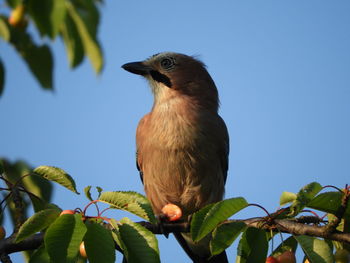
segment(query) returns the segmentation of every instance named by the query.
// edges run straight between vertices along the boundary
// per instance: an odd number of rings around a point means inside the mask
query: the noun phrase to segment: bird
[[[140,120],[136,131],[136,162],[147,198],[149,199],[154,213],[158,216],[162,214],[162,207],[168,204],[174,204],[182,209],[182,218],[185,219],[205,206],[223,200],[228,169],[229,137],[226,125],[218,113],[219,105],[218,91],[214,82],[207,70],[205,64],[195,57],[173,52],[163,52],[154,55],[143,61],[127,63],[121,67],[127,71],[142,76],[147,79],[154,96],[154,101],[150,112]],[[209,246],[210,236],[197,243],[193,242],[189,234],[181,233],[173,233],[194,263],[228,263],[225,251],[220,255],[211,257]]]

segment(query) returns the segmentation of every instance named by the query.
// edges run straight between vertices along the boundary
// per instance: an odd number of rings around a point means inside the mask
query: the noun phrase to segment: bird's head
[[[203,63],[193,57],[182,54],[170,52],[165,52],[154,55],[146,60],[144,61],[127,63],[122,66],[123,69],[135,74],[141,75],[148,79],[155,97],[155,105],[169,100],[169,99],[182,97],[196,104],[209,110],[213,110],[217,111],[219,102],[217,89],[214,82],[207,71]]]

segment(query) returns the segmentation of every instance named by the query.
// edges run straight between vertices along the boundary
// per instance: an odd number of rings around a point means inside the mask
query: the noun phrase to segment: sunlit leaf
[[[245,199],[241,197],[233,198],[224,200],[214,204],[208,211],[205,215],[202,221],[196,219],[198,212],[193,215],[191,225],[191,230],[193,241],[197,241],[201,239],[211,232],[219,223],[227,219],[242,209],[248,206],[248,204]],[[195,224],[200,224],[198,231],[193,231],[199,227],[194,227]],[[199,216],[202,217],[202,214]]]
[[[322,189],[322,187],[319,183],[315,182],[313,182],[305,186],[298,192],[296,200],[295,200],[291,206],[291,216],[294,216],[300,212]]]
[[[76,189],[75,181],[74,181],[72,177],[63,170],[59,168],[50,166],[39,166],[33,170],[34,173],[48,180],[53,181],[59,184],[76,193],[79,194]]]
[[[295,201],[297,199],[297,195],[295,193],[287,192],[283,192],[280,198],[280,205],[284,205],[291,202]]]
[[[132,213],[153,223],[157,222],[156,221],[152,208],[147,198],[140,194],[135,192],[129,191],[127,192],[118,191],[114,192],[103,192],[98,199],[102,202],[110,204],[114,208],[124,210]]]
[[[124,251],[128,263],[137,263],[141,262],[146,263],[156,263],[160,262],[158,244],[158,242],[154,234],[145,228],[138,224],[133,222],[127,218],[123,218],[120,222],[119,230],[122,241],[126,248],[126,251]]]
[[[91,186],[88,186],[84,188],[84,192],[86,197],[91,201],[93,201],[90,190],[91,190]]]
[[[322,211],[333,214],[337,214],[336,213],[341,204],[341,200],[343,195],[344,194],[338,191],[336,192],[330,192],[322,193],[318,195],[308,203],[308,207]],[[347,208],[345,212],[345,217],[349,218],[350,220],[350,206],[347,206]]]
[[[74,68],[80,64],[83,60],[84,56],[84,50],[82,42],[79,34],[76,27],[69,14],[67,14],[65,18],[65,22],[63,23],[62,24],[60,29],[64,42],[66,49],[70,67]]]
[[[54,222],[59,215],[60,211],[56,209],[47,209],[38,212],[33,215],[24,222],[20,228],[15,241],[19,242],[40,231],[46,228],[53,222]]]
[[[10,40],[10,31],[8,27],[8,25],[6,21],[6,17],[2,16],[0,16],[0,37],[4,38],[3,39],[3,40],[8,41]]]
[[[332,252],[332,251],[327,243],[323,240],[313,237],[303,235],[301,236],[295,236],[295,238],[301,246],[304,252],[310,260],[311,262],[324,263],[332,263],[334,262],[334,258]]]
[[[65,0],[46,0],[44,1],[28,1],[28,10],[36,25],[42,35],[48,35],[52,39],[54,39],[58,32],[60,26],[64,20],[66,11]]]
[[[113,227],[112,236],[114,240],[117,244],[123,251],[127,251],[127,248],[123,242],[121,237],[120,234],[119,230],[119,226],[118,222],[114,219],[112,218],[109,222],[112,227]]]
[[[246,229],[246,224],[242,222],[232,222],[224,224],[223,224],[218,227],[214,230],[212,234],[212,238],[210,242],[210,248],[212,255],[217,255],[224,251],[224,250],[232,244],[239,235],[240,233]]]
[[[56,263],[66,262],[67,263],[74,263],[78,253],[78,250],[86,231],[86,227],[82,220],[82,216],[79,214],[72,215],[70,214],[65,214],[58,217],[55,222],[53,222],[47,230],[44,238],[45,246],[47,250],[51,260],[51,262]]]
[[[85,52],[89,58],[96,72],[99,73],[102,69],[103,65],[103,61],[102,52],[98,42],[95,35],[91,34],[91,33],[88,26],[83,19],[79,14],[75,8],[71,3],[67,2],[66,4],[67,6],[67,10],[69,14],[74,22],[78,31],[84,47]]]
[[[107,263],[111,263],[115,262],[115,247],[111,232],[99,224],[93,222],[89,222],[85,225],[87,226],[87,231],[84,238],[84,243],[87,255],[90,263],[97,263],[102,262]]]

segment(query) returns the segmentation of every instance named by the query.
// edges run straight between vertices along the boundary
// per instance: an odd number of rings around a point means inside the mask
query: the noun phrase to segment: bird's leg
[[[167,238],[169,237],[169,233],[166,229],[165,231],[164,224],[168,222],[169,222],[168,218],[165,214],[161,213],[162,214],[157,215],[158,222],[157,224],[158,228],[163,235]]]

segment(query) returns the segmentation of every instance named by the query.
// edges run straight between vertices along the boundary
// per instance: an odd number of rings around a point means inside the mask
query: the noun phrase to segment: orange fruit
[[[67,214],[75,214],[75,211],[73,210],[63,210],[60,214],[60,215]]]
[[[294,253],[290,251],[286,251],[284,252],[277,258],[279,263],[296,263],[296,258]]]
[[[13,9],[8,20],[9,24],[15,27],[19,27],[22,26],[25,21],[24,17],[25,13],[25,7],[23,4],[19,4]]]
[[[6,232],[3,226],[0,226],[0,240],[4,239],[6,235]]]
[[[170,203],[166,205],[161,209],[162,213],[166,216],[169,221],[174,221],[179,220],[182,216],[182,212],[181,208],[174,204],[170,204]]]
[[[82,258],[87,259],[87,256],[84,243],[83,241],[80,245],[79,250],[81,257],[84,257]]]
[[[269,256],[266,260],[266,262],[264,263],[279,263],[279,262],[275,257],[271,256]]]

